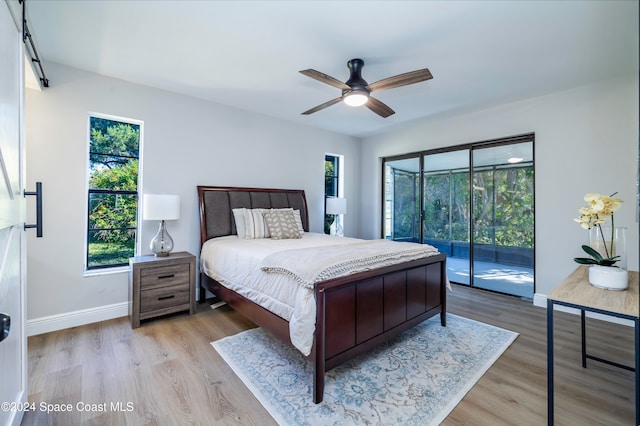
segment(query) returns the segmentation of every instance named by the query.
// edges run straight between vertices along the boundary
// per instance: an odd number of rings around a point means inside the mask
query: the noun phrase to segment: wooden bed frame
[[[429,257],[321,282],[315,285],[316,315],[316,328],[310,357],[314,363],[314,380],[313,401],[318,404],[323,398],[325,372],[350,359],[369,350],[434,315],[440,314],[441,325],[446,326],[446,258],[444,254]],[[281,208],[290,207],[300,210],[304,230],[309,230],[307,203],[303,190],[198,186],[201,224],[201,244],[214,237],[236,234],[232,208]],[[281,340],[290,344],[289,322],[226,287],[201,272],[200,277],[200,302],[205,301],[205,288],[259,326],[264,328]]]

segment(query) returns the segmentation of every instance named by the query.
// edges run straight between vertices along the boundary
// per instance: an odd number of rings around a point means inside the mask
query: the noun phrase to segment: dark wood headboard
[[[197,186],[200,211],[201,245],[211,238],[237,234],[232,209],[237,208],[286,208],[290,207],[296,210],[300,210],[300,214],[304,230],[308,232],[309,228],[308,212],[305,194],[303,190],[270,189],[265,188],[222,187],[210,186]]]

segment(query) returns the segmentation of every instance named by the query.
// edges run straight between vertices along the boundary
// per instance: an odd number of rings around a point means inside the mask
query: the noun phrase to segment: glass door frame
[[[519,135],[483,141],[427,150],[382,158],[381,179],[381,226],[380,230],[381,238],[385,238],[385,214],[386,194],[385,169],[387,162],[416,158],[419,162],[419,188],[421,196],[419,198],[419,243],[424,244],[424,228],[423,223],[425,214],[424,197],[424,156],[463,150],[468,150],[469,160],[469,193],[470,197],[469,214],[470,219],[469,228],[469,265],[470,279],[469,286],[473,288],[474,266],[474,253],[475,217],[473,197],[474,182],[473,175],[474,167],[473,154],[476,150],[522,143],[532,142],[532,161],[534,169],[533,178],[533,186],[534,190],[533,197],[534,216],[533,231],[533,246],[535,246],[535,133],[527,133]],[[533,250],[533,269],[535,272],[535,250]],[[533,290],[534,295],[536,284],[534,271]]]
[[[418,153],[407,154],[382,158],[381,189],[381,198],[382,202],[381,211],[381,238],[385,239],[385,209],[386,201],[385,197],[386,193],[385,188],[386,181],[385,180],[385,167],[387,162],[415,159],[418,159],[418,193],[420,193],[418,210],[419,214],[418,219],[418,234],[419,242],[422,243],[423,239],[423,233],[422,222],[424,214],[422,195],[424,190],[422,178],[423,157]]]

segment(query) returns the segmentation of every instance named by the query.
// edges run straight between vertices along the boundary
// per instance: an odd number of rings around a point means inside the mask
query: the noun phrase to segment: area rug
[[[391,341],[326,373],[324,401],[317,405],[312,402],[313,364],[298,351],[282,343],[260,328],[253,329],[212,342],[213,346],[278,423],[282,425],[434,425],[441,423],[471,388],[517,337],[517,333],[447,313],[447,327],[441,327],[438,315],[403,333]]]

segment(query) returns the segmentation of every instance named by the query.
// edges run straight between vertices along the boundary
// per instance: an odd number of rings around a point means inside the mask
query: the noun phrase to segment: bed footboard
[[[441,325],[446,326],[446,256],[442,254],[435,256],[360,274],[336,279],[317,284],[315,289],[317,311],[313,353],[315,365],[313,402],[318,403],[322,401],[324,388],[324,372],[394,337],[417,324],[437,314],[441,315]]]

